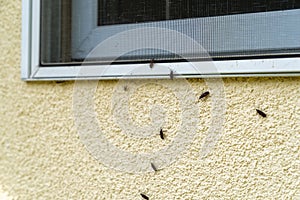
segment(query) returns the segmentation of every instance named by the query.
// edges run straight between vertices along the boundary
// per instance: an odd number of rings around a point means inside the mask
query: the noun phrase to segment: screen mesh
[[[43,0],[41,11],[41,65],[81,63],[97,45],[120,33],[143,27],[154,27],[177,31],[193,39],[205,49],[213,59],[236,59],[260,57],[298,56],[300,52],[300,0],[208,0],[166,0],[160,1],[150,0],[52,0]],[[116,60],[122,62],[143,62],[153,58],[163,61],[175,61],[180,59],[179,53],[189,58],[201,58],[200,54],[192,49],[186,48],[180,38],[172,43],[177,47],[176,52],[169,52],[162,49],[136,49],[121,56]],[[162,35],[158,38],[146,33],[136,33],[135,38],[165,44],[169,35]],[[93,59],[98,62],[108,62],[118,53],[108,48],[105,55]]]
[[[138,0],[98,0],[98,26],[105,25],[120,24],[145,22],[167,20],[191,18],[206,17],[248,13],[252,13],[273,11],[295,9],[300,8],[300,1],[292,0],[226,0],[228,1],[220,0],[165,0],[161,1],[153,0],[142,1]]]

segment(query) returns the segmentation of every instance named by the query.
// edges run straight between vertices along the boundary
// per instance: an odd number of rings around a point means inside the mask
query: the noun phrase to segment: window
[[[22,80],[91,79],[135,78],[152,77],[156,78],[169,77],[169,70],[163,70],[162,66],[186,77],[235,76],[251,76],[298,75],[300,71],[300,1],[292,0],[229,0],[225,1],[217,0],[202,1],[196,0],[167,0],[163,1],[149,0],[84,0],[23,0],[22,61]],[[158,67],[150,68],[149,64],[152,59]]]

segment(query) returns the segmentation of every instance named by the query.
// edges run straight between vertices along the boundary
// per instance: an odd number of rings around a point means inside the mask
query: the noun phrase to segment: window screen
[[[234,0],[210,0],[206,1],[194,0],[167,0],[163,1],[145,0],[57,0],[43,0],[41,12],[41,65],[77,63],[82,62],[92,49],[98,44],[110,37],[121,32],[141,27],[152,27],[165,28],[178,31],[195,40],[206,49],[213,59],[238,59],[258,57],[299,56],[300,51],[300,0],[254,0],[250,1]],[[142,62],[154,57],[160,60],[175,61],[181,58],[174,52],[166,52],[160,49],[141,49],[127,54],[118,58],[117,62]],[[195,59],[202,58],[188,49],[181,49],[181,41],[174,41],[178,46],[179,51]],[[95,62],[104,62],[110,58],[99,57],[95,58]],[[151,40],[156,39],[146,35],[144,39]]]
[[[98,0],[98,25],[110,25],[117,24],[136,23],[156,21],[182,19],[191,18],[208,17],[239,14],[263,12],[286,10],[300,8],[300,1],[290,0],[254,0],[250,1],[240,0],[226,0],[228,1],[220,0],[168,0],[162,1],[150,0],[146,1],[132,0]]]

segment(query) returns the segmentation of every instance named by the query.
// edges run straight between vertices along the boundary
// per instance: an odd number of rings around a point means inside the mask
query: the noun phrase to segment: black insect
[[[141,193],[140,196],[141,194],[142,198],[147,199],[145,200],[149,200],[149,197],[144,194]]]
[[[151,166],[154,171],[158,171],[156,167],[152,162],[151,165]]]
[[[128,91],[128,86],[126,85],[123,87],[124,91]]]
[[[155,61],[156,60],[152,59],[150,61],[150,65],[149,65],[151,69],[154,67]]]
[[[210,93],[211,92],[207,91],[203,93],[202,93],[199,98],[199,100],[208,96]]]
[[[267,116],[263,111],[256,109],[257,113],[263,117],[265,118]]]
[[[170,70],[170,79],[173,80],[174,78],[174,71],[172,70]]]
[[[166,132],[162,130],[164,129],[160,129],[160,136],[162,140],[166,139],[164,137],[164,132]]]
[[[66,81],[56,81],[57,84],[61,84],[65,82]]]

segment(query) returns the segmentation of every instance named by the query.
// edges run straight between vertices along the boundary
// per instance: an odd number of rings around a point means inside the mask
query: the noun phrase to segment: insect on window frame
[[[155,63],[155,59],[153,57],[150,61],[149,67],[152,69],[154,68]]]

